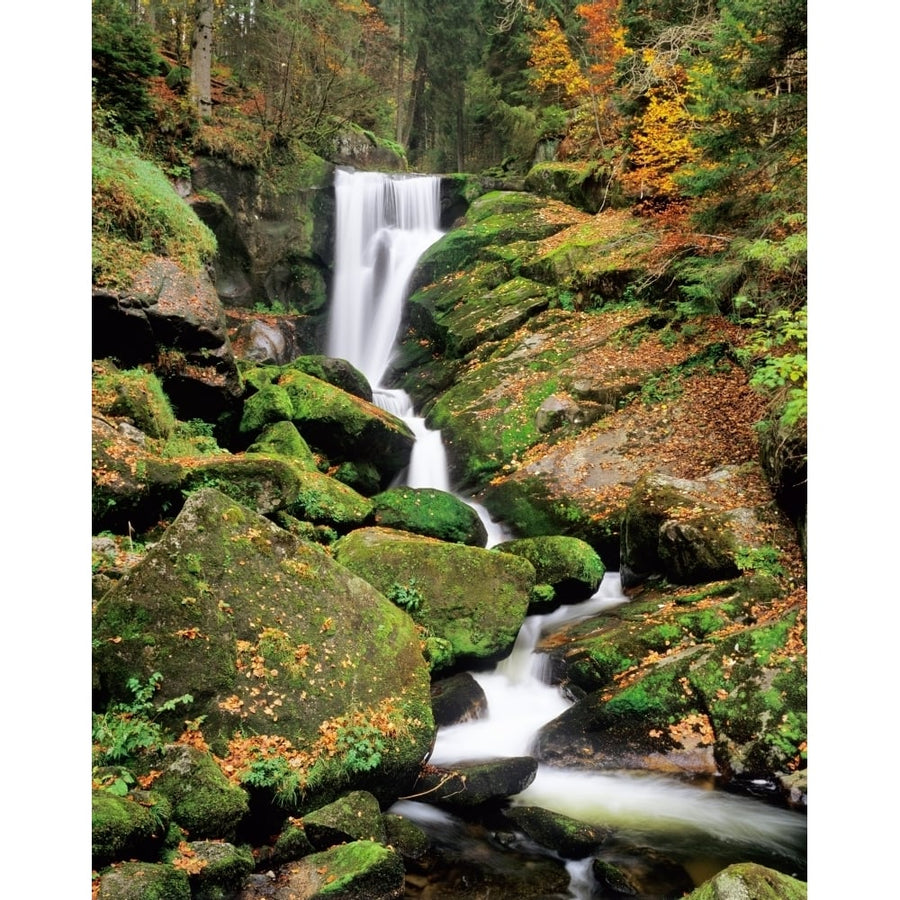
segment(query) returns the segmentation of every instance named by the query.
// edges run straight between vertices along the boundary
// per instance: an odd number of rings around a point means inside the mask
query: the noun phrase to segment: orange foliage
[[[619,13],[622,0],[594,0],[594,2],[578,4],[575,12],[584,20],[587,48],[591,58],[590,71],[594,88],[598,92],[605,95],[612,92],[616,64],[626,55],[627,51],[624,40],[625,32],[619,21]]]

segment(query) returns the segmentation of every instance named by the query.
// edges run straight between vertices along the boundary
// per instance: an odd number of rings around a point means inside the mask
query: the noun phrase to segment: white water
[[[369,378],[378,405],[404,419],[417,437],[405,484],[450,491],[446,456],[440,433],[427,429],[405,393],[381,385],[395,347],[409,281],[419,256],[439,238],[439,179],[338,171],[336,175],[337,210],[334,290],[327,353],[349,360]],[[695,786],[668,777],[630,772],[586,772],[541,766],[532,785],[513,799],[513,803],[539,806],[597,825],[611,826],[633,843],[696,857],[721,856],[723,846],[751,854],[761,852],[803,863],[806,817],[761,802]],[[592,599],[525,621],[511,655],[492,672],[474,674],[488,698],[488,717],[440,730],[430,762],[439,766],[479,758],[528,755],[538,729],[571,705],[544,672],[545,657],[533,651],[543,631],[567,621],[597,614],[626,602],[616,573],[609,573]],[[454,817],[421,803],[405,802],[393,808],[424,825],[449,824]],[[568,862],[571,897],[590,898],[595,890],[587,861]],[[467,500],[478,511],[489,532],[488,547],[511,537],[480,506]]]
[[[440,432],[427,429],[424,418],[416,416],[410,398],[404,391],[387,388],[382,383],[394,351],[406,301],[408,284],[419,258],[443,233],[440,229],[440,178],[436,176],[389,176],[379,173],[339,171],[335,174],[336,211],[335,271],[327,343],[327,355],[348,360],[366,376],[373,388],[374,403],[404,420],[416,437],[410,464],[402,480],[408,487],[451,491],[446,454]],[[482,506],[467,500],[483,520],[488,532],[489,548],[509,537],[501,525],[493,521]]]

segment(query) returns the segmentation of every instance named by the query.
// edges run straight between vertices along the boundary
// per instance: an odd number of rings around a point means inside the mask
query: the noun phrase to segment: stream
[[[611,885],[598,883],[593,858],[568,862],[515,833],[510,823],[467,821],[420,801],[404,800],[390,808],[422,827],[432,841],[432,863],[408,877],[406,896],[447,900],[454,898],[571,898],[585,900],[600,896],[677,897],[733,862],[758,862],[805,880],[806,815],[744,795],[730,794],[712,784],[641,772],[572,770],[540,765],[534,783],[511,800],[512,805],[538,806],[612,831],[595,856],[627,873],[636,890],[611,894]],[[422,253],[441,237],[439,176],[400,176],[337,170],[335,180],[337,206],[334,283],[327,354],[348,360],[369,378],[378,405],[404,419],[417,438],[403,484],[452,491],[441,433],[427,429],[405,392],[386,388],[381,383],[395,349],[409,280]],[[478,759],[528,755],[537,730],[572,704],[559,687],[552,685],[543,655],[534,651],[541,635],[574,620],[599,615],[629,601],[621,590],[618,573],[607,573],[593,598],[525,620],[512,653],[491,672],[472,672],[488,698],[488,716],[439,730],[430,763],[442,766]],[[488,548],[513,537],[481,507],[465,496],[488,528]]]

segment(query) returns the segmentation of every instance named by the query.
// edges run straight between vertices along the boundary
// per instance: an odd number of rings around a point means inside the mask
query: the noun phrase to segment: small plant
[[[406,584],[393,583],[386,593],[387,598],[395,604],[409,613],[419,611],[424,603],[424,597],[418,586],[417,579],[413,575]]]
[[[241,782],[252,787],[270,789],[273,793],[275,801],[279,806],[288,807],[295,805],[300,795],[300,782],[297,770],[291,767],[289,760],[282,756],[273,756],[254,760],[241,776]]]
[[[779,563],[780,551],[770,546],[766,545],[758,548],[740,547],[735,554],[735,563],[743,571],[755,571],[777,577],[783,576],[785,572],[783,566]]]
[[[153,704],[153,697],[162,679],[161,673],[155,671],[144,685],[134,676],[126,684],[135,697],[131,702],[114,704],[103,714],[92,714],[92,739],[94,746],[94,763],[99,766],[114,764],[131,758],[140,751],[160,746],[169,740],[169,736],[156,720],[160,714],[174,710],[179,704],[191,704],[194,696],[187,694],[169,700],[158,706]]]

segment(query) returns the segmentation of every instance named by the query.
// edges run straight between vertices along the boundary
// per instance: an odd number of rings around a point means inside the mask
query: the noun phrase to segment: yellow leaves
[[[551,17],[542,28],[537,30],[533,36],[529,66],[534,70],[533,87],[537,93],[552,92],[555,96],[555,100],[562,105],[575,105],[588,91],[589,86],[578,65],[572,56],[567,39],[556,17]]]
[[[176,636],[190,640],[194,640],[203,636],[202,632],[196,627],[188,627],[190,628],[181,629],[175,632]]]

